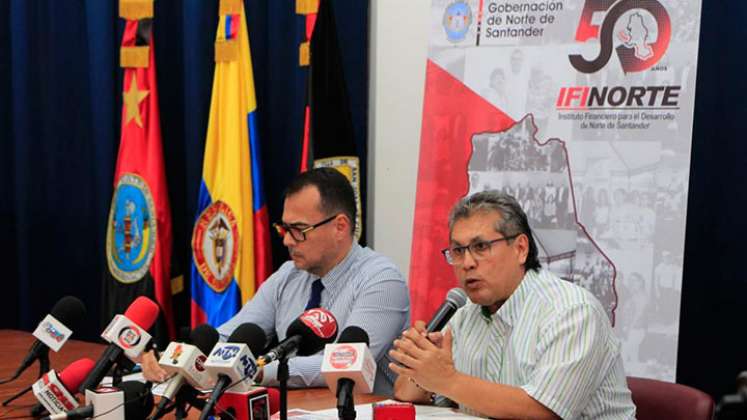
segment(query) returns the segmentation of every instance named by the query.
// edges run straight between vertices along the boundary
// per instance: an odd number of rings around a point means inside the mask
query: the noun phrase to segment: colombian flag
[[[263,194],[259,161],[259,143],[256,119],[256,105],[250,49],[243,5],[241,0],[221,0],[219,10],[220,16],[215,45],[215,71],[197,214],[192,239],[192,262],[191,273],[192,307],[191,319],[193,327],[203,323],[219,326],[233,316],[270,274],[271,266],[268,213]]]

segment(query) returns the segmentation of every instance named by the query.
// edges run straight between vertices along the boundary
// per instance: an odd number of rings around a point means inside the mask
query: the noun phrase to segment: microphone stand
[[[187,388],[187,390],[181,390],[177,395],[175,404],[176,404],[175,420],[182,420],[187,418],[187,405],[198,409],[202,411],[206,403],[204,400],[198,398],[198,393],[196,390]]]
[[[336,391],[338,415],[339,420],[356,420],[356,414],[353,393],[353,389],[355,382],[347,378],[340,378],[338,381],[337,393]]]
[[[174,418],[177,420],[182,420],[187,418],[188,412],[187,405],[196,408],[201,411],[203,410],[206,403],[205,400],[198,398],[198,392],[190,387],[183,387],[176,395],[174,402],[166,406],[160,411],[151,416],[149,420],[157,420],[161,418],[165,415],[175,410]]]
[[[284,356],[278,359],[278,363],[279,362],[277,374],[277,380],[279,381],[280,401],[280,420],[287,420],[287,400],[288,396],[287,395],[288,391],[287,384],[289,377],[288,358]]]
[[[117,360],[113,370],[112,371],[112,386],[116,387],[122,382],[123,376],[131,373],[135,366],[135,364],[129,359],[123,355],[121,355]]]
[[[39,362],[40,367],[39,372],[37,379],[41,378],[44,374],[50,371],[50,361],[49,357],[48,352],[43,352],[36,358]],[[32,385],[31,385],[2,402],[2,406],[6,406],[13,401],[19,398],[28,392],[32,390]],[[13,378],[14,379],[18,378],[24,369],[19,369],[16,373]]]

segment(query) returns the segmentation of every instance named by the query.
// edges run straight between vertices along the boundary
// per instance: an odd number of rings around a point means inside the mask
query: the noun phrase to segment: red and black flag
[[[297,0],[297,12],[307,15],[306,28],[310,41],[301,45],[300,54],[301,65],[308,65],[307,89],[302,153],[300,172],[317,167],[335,167],[349,179],[355,192],[357,208],[356,238],[360,239],[362,232],[362,189],[365,185],[360,153],[357,151],[352,120],[352,116],[344,74],[333,7],[331,0],[320,0],[316,9],[317,2],[313,0]]]
[[[175,336],[171,304],[170,264],[172,248],[171,219],[161,138],[154,54],[153,25],[153,3],[141,0],[136,1],[120,0],[120,16],[127,19],[120,50],[120,64],[123,69],[122,116],[120,145],[114,176],[114,190],[108,222],[106,243],[107,267],[103,292],[103,321],[108,322],[115,314],[122,313],[137,296],[146,296],[155,300],[161,308],[161,315],[152,334],[160,344]]]

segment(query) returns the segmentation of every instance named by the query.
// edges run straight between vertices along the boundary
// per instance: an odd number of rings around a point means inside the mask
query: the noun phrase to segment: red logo
[[[54,396],[57,402],[59,402],[67,410],[72,410],[75,408],[71,402],[67,398],[55,383],[50,383],[48,389]]]
[[[199,355],[195,360],[195,364],[194,366],[197,371],[202,372],[205,370],[204,366],[204,362],[205,362],[207,358],[203,355]]]
[[[351,345],[344,344],[342,345],[338,345],[330,355],[329,357],[329,361],[332,366],[337,369],[345,369],[349,368],[354,365],[357,360],[358,356],[357,350]]]
[[[332,313],[322,308],[316,308],[305,311],[300,317],[300,320],[314,332],[318,336],[326,339],[334,336],[337,332],[337,325],[336,320]]]
[[[595,73],[607,64],[614,50],[618,56],[622,69],[626,73],[643,71],[651,67],[661,59],[669,46],[672,31],[670,18],[666,10],[658,0],[586,0],[576,34],[576,42],[583,42],[595,38],[599,38],[600,50],[596,58],[589,60],[578,54],[569,55],[570,63],[579,71],[585,73]],[[601,26],[592,23],[595,12],[606,13]]]
[[[118,341],[120,345],[123,349],[129,349],[137,346],[141,339],[141,333],[137,327],[133,326],[128,326],[120,330],[118,337]]]

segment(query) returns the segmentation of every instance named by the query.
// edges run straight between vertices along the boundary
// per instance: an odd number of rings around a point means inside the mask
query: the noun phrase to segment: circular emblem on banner
[[[141,333],[137,328],[131,327],[126,327],[121,330],[118,336],[118,341],[122,348],[127,349],[131,348],[137,345],[140,341],[141,337]]]
[[[133,283],[142,279],[149,269],[154,253],[157,236],[157,224],[155,207],[151,192],[145,180],[138,175],[127,173],[120,177],[113,196],[107,232],[107,243],[106,247],[109,270],[115,279],[123,283]]]
[[[301,322],[307,326],[319,337],[326,339],[334,336],[337,331],[337,323],[334,315],[326,309],[320,308],[316,308],[305,311],[300,317]]]
[[[445,9],[442,23],[448,40],[455,43],[460,42],[464,40],[470,28],[472,21],[472,11],[469,5],[464,0],[460,0],[452,3]]]
[[[332,366],[337,369],[345,369],[349,368],[354,365],[356,361],[358,356],[357,351],[354,346],[346,345],[340,345],[331,353],[329,361]]]
[[[228,286],[233,276],[239,253],[239,234],[237,222],[234,213],[228,205],[221,201],[217,201],[205,209],[198,219],[193,232],[192,247],[195,264],[200,274],[210,287],[217,292],[223,292]]]

